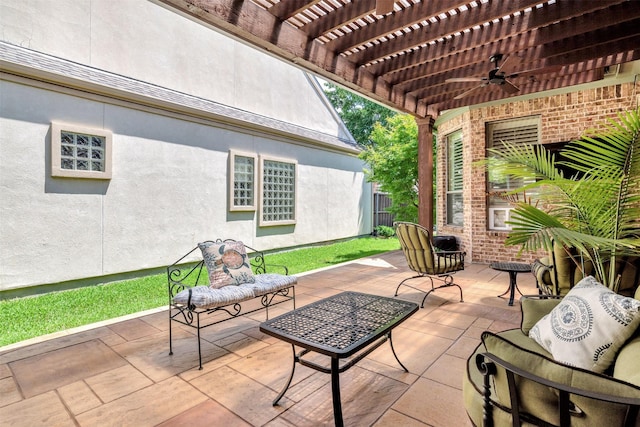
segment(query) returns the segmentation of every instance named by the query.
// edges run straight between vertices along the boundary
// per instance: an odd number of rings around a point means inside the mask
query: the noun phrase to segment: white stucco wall
[[[328,112],[309,91],[307,79],[300,70],[275,58],[192,21],[148,0],[0,0],[0,36],[3,41],[203,98],[213,100],[219,103],[334,135],[340,132],[339,125]]]
[[[0,55],[0,69],[10,72],[0,79],[0,291],[167,266],[202,240],[233,237],[262,250],[295,246],[367,234],[372,230],[370,183],[366,183],[358,153],[345,140],[344,128],[302,71],[223,36],[145,0],[0,0]],[[260,228],[256,212],[228,212],[228,158],[230,149],[294,160],[298,166],[297,223],[293,225]],[[112,131],[113,135],[113,176],[109,181],[51,177],[51,125],[53,121]],[[152,97],[165,93],[174,96],[166,104]],[[136,81],[153,83],[157,89],[138,88]],[[195,103],[180,94],[191,94],[204,101]],[[43,57],[40,52],[57,57]]]
[[[362,162],[355,157],[289,142],[262,135],[174,118],[81,98],[3,80],[0,90],[0,290],[152,268],[169,264],[200,241],[220,237],[234,237],[262,250],[293,246],[365,234],[371,232],[371,190],[362,173]],[[245,152],[289,158],[298,162],[297,224],[290,226],[258,227],[256,212],[229,212],[227,208],[228,153],[231,148]],[[106,181],[50,177],[50,121],[80,123],[113,131],[113,179]]]

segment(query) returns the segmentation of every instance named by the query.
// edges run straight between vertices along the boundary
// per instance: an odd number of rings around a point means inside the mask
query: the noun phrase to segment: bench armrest
[[[285,275],[289,275],[288,267],[284,265],[272,264],[265,264],[265,272],[263,273],[269,273],[274,272],[274,269],[280,271]]]

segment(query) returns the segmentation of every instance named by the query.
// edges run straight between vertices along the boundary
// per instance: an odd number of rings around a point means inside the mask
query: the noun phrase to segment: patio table
[[[408,371],[398,358],[393,347],[391,331],[419,309],[418,304],[397,299],[355,292],[344,292],[310,304],[262,323],[260,327],[260,331],[292,344],[293,354],[293,363],[290,375],[283,389],[273,402],[274,407],[284,395],[291,383],[297,363],[321,372],[331,374],[331,381],[335,426],[343,426],[343,421],[340,395],[339,374],[347,370],[388,340],[395,359],[406,372]],[[330,357],[330,367],[324,366],[303,358],[309,352],[319,353]],[[351,358],[341,366],[340,359]],[[302,347],[301,351],[296,354],[295,346]]]

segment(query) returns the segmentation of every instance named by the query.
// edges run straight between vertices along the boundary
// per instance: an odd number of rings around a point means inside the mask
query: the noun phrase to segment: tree
[[[364,147],[371,145],[370,135],[376,123],[382,123],[388,118],[397,115],[398,113],[386,107],[366,99],[348,90],[339,87],[331,83],[324,84],[324,91],[329,100],[336,110],[352,135],[357,142]]]
[[[371,169],[365,169],[368,181],[380,183],[380,190],[389,194],[392,203],[388,210],[397,221],[418,222],[418,162],[417,155],[418,145],[417,124],[412,116],[398,114],[386,119],[385,125],[376,123],[370,136],[371,142],[360,155],[361,159],[368,163]]]

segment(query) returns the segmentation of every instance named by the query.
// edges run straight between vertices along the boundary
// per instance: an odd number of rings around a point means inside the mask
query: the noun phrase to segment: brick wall
[[[467,251],[467,257],[473,262],[486,263],[498,260],[505,260],[529,262],[543,253],[526,253],[518,254],[519,247],[505,247],[504,242],[508,232],[487,230],[486,176],[483,169],[473,166],[474,162],[484,158],[486,154],[485,124],[489,122],[533,116],[539,116],[541,125],[541,143],[545,144],[576,139],[586,130],[598,127],[608,118],[616,118],[618,113],[634,106],[633,100],[640,87],[639,82],[634,93],[634,83],[625,83],[522,101],[471,109],[438,125],[438,134],[436,164],[438,169],[437,180],[437,213],[436,222],[438,235],[456,235],[462,248]],[[449,133],[460,129],[463,133],[463,144],[464,184],[463,188],[464,206],[464,227],[446,226],[446,138]]]

